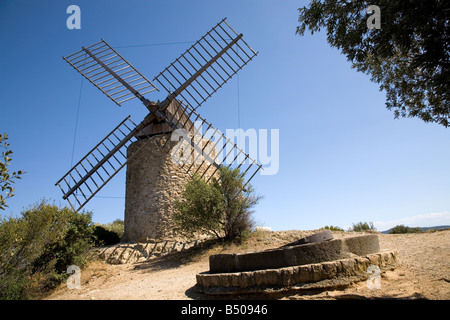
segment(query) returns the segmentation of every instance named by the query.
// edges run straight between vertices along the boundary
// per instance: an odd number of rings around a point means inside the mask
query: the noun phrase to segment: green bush
[[[173,215],[173,219],[179,228],[179,232],[187,234],[192,234],[198,232],[207,234],[208,233],[213,234],[219,238],[221,237],[221,230],[223,226],[223,215],[225,204],[219,189],[216,188],[210,184],[207,184],[205,180],[197,176],[193,176],[187,183],[184,191],[182,195],[182,200],[175,202],[176,209]]]
[[[326,226],[323,228],[321,228],[325,230],[336,231],[345,231],[341,228],[336,226],[329,225],[331,226]]]
[[[205,234],[214,234],[217,238],[228,240],[228,241],[241,239],[247,232],[251,230],[254,224],[251,216],[253,212],[251,208],[257,204],[260,198],[253,194],[253,188],[248,184],[244,190],[244,180],[243,176],[238,169],[233,169],[226,167],[220,167],[219,171],[220,178],[213,177],[210,183],[206,183],[202,178],[195,176],[188,182],[182,195],[182,200],[176,202],[173,220],[177,225],[180,232],[191,235],[197,232]]]
[[[22,217],[2,219],[0,221],[0,299],[31,299],[43,292],[56,286],[68,276],[66,273],[67,267],[71,265],[84,266],[87,261],[87,255],[89,250],[93,245],[91,213],[77,213],[67,208],[59,208],[55,205],[49,205],[45,199],[20,213]]]
[[[112,222],[113,223],[100,224],[96,224],[102,227],[106,230],[114,233],[121,239],[123,235],[124,231],[124,221],[120,219],[117,219]]]
[[[372,222],[366,223],[368,222],[360,222],[356,224],[352,224],[352,228],[348,231],[362,232],[363,231],[375,231],[376,229],[373,225],[373,223]]]
[[[95,225],[94,228],[93,234],[96,247],[97,246],[106,246],[115,244],[120,242],[120,238],[118,234],[116,232],[108,230],[103,226],[101,225]]]
[[[413,228],[406,226],[402,225],[398,225],[394,227],[389,231],[389,234],[396,234],[413,233],[417,233],[421,231],[419,227]]]

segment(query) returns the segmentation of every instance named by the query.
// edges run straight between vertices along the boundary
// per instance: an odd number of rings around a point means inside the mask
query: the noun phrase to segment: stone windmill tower
[[[222,165],[239,167],[244,174],[248,174],[247,184],[261,167],[246,154],[197,113],[197,109],[257,54],[244,42],[242,34],[237,34],[223,19],[153,79],[167,91],[167,97],[161,102],[150,101],[143,95],[160,90],[138,71],[104,40],[62,58],[119,106],[124,102],[136,98],[140,99],[150,113],[137,125],[128,116],[89,152],[55,184],[63,191],[63,199],[68,200],[73,209],[77,211],[84,207],[88,201],[127,164],[124,241],[134,242],[149,239],[166,239],[173,236],[171,216],[174,201],[183,189],[189,176],[196,174],[209,180]],[[177,88],[173,93],[169,88]]]

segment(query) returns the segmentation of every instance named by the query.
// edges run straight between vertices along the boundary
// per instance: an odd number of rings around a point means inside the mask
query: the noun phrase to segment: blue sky
[[[338,50],[329,48],[324,32],[302,37],[295,35],[298,15],[297,8],[307,5],[309,1],[242,0],[238,1],[47,1],[1,0],[0,5],[0,111],[0,131],[8,133],[14,154],[11,169],[28,171],[16,185],[15,196],[7,201],[9,206],[1,215],[17,215],[25,208],[43,198],[53,200],[59,205],[66,205],[55,182],[101,139],[129,114],[136,123],[147,113],[144,107],[136,98],[118,107],[68,65],[62,58],[103,38],[142,73],[151,80],[199,38],[224,17],[237,32],[242,32],[247,43],[260,54],[200,108],[200,113],[223,132],[228,128],[279,129],[279,170],[276,175],[266,176],[257,175],[252,181],[257,193],[264,197],[255,209],[255,218],[259,225],[271,226],[273,230],[302,229],[316,229],[329,224],[346,228],[359,221],[372,221],[380,231],[401,223],[413,226],[427,226],[450,223],[450,164],[449,131],[441,126],[410,118],[394,119],[393,114],[385,108],[385,93],[365,75],[351,69],[350,64]],[[125,174],[124,169],[85,207],[93,212],[93,221],[105,223],[124,216]],[[74,4],[81,8],[81,30],[70,30],[66,27],[67,7]],[[162,92],[148,97],[154,100],[165,98]]]

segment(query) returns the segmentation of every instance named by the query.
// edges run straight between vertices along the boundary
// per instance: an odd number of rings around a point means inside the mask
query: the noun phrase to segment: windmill
[[[197,113],[198,108],[252,59],[258,54],[243,39],[243,34],[237,34],[224,18],[153,79],[168,93],[167,97],[162,101],[151,101],[143,95],[160,90],[135,68],[104,40],[62,58],[109,98],[118,105],[134,98],[140,99],[149,112],[141,122],[137,124],[127,117],[77,163],[56,183],[63,192],[63,199],[68,200],[72,208],[78,211],[128,163],[126,201],[129,194],[141,193],[141,200],[147,198],[148,186],[144,184],[137,190],[129,191],[134,185],[137,178],[132,178],[130,166],[143,166],[142,162],[151,161],[136,176],[146,175],[153,167],[165,164],[157,164],[156,158],[162,158],[164,162],[177,162],[177,166],[190,176],[196,174],[208,180],[224,165],[239,167],[246,179],[245,185],[251,180],[261,167],[258,163]],[[136,228],[144,228],[142,220],[137,219],[136,215],[145,215],[145,212],[129,213],[129,221],[134,220],[133,228],[127,228],[127,210],[126,202],[125,217],[125,231],[130,239]],[[129,207],[137,207],[136,201],[132,200]],[[167,172],[156,179],[167,179]],[[183,154],[188,154],[189,161],[178,161],[187,157]],[[169,187],[158,184],[159,188],[164,190]],[[162,190],[151,190],[154,195]],[[158,223],[153,216],[151,223]],[[174,142],[173,133],[178,133]],[[206,127],[204,131],[198,129]]]

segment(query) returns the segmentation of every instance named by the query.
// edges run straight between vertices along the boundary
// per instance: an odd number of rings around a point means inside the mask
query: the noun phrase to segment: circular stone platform
[[[314,289],[326,289],[346,286],[354,282],[366,280],[372,273],[368,272],[368,266],[377,266],[381,270],[395,267],[398,263],[396,251],[387,251],[367,255],[363,257],[355,257],[319,263],[291,267],[243,272],[225,273],[203,273],[197,275],[197,281],[196,290],[203,293],[211,295],[238,294],[261,293],[276,293],[286,291],[298,291]]]
[[[378,252],[380,248],[377,235],[373,234],[345,238],[313,243],[310,243],[257,252],[229,254],[220,254],[210,256],[210,273],[217,273],[238,272],[289,267],[348,258],[358,256],[362,256]]]
[[[274,293],[286,291],[295,291],[309,289],[322,289],[342,287],[368,278],[372,273],[368,271],[369,266],[373,266],[369,270],[380,270],[394,267],[398,264],[396,251],[380,251],[378,236],[374,234],[335,239],[328,234],[318,234],[317,237],[309,239],[308,241],[315,239],[320,242],[301,244],[296,243],[305,243],[305,239],[301,239],[286,246],[266,251],[232,254],[220,254],[210,256],[210,271],[205,273],[197,274],[196,290],[208,294],[220,294]]]

